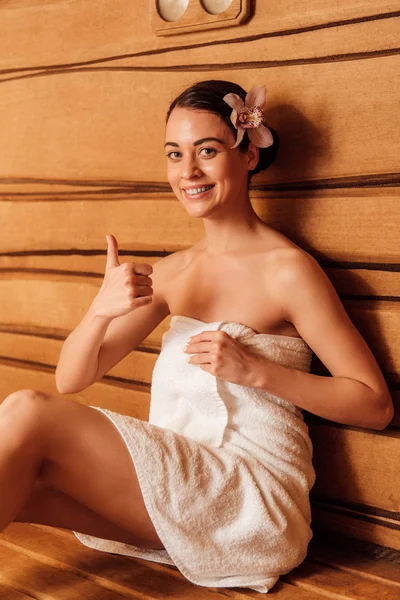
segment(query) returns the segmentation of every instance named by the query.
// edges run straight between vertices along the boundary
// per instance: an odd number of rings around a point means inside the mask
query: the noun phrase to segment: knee
[[[0,406],[1,410],[0,414],[4,416],[8,414],[14,419],[21,416],[25,418],[31,416],[36,415],[38,410],[50,399],[50,396],[41,391],[27,388],[12,393],[4,399]]]

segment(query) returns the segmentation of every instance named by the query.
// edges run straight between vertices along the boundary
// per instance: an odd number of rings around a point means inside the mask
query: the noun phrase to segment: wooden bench
[[[177,568],[144,560],[96,551],[81,544],[72,533],[66,530],[28,524],[13,523],[0,536],[0,600],[20,600],[31,598],[58,600],[74,600],[82,598],[93,598],[97,600],[121,600],[125,598],[158,599],[169,598],[182,599],[193,598],[206,600],[218,597],[245,598],[263,597],[257,592],[244,588],[211,588],[196,586],[184,578]],[[400,552],[395,550],[337,535],[324,533],[322,537],[315,534],[310,543],[306,560],[287,575],[283,575],[267,594],[278,600],[320,600],[324,598],[353,600],[397,600],[400,596]]]

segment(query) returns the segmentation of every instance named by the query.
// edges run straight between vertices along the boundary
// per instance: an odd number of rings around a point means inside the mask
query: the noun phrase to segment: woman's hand
[[[255,354],[248,349],[225,332],[219,330],[215,331],[204,331],[191,337],[185,347],[184,351],[189,354],[194,354],[188,360],[189,364],[197,365],[202,369],[218,377],[236,384],[251,387],[251,382],[254,381],[254,371],[260,368],[260,361],[265,360],[265,358]]]
[[[124,263],[120,265],[118,255],[118,246],[117,241],[113,235],[106,236],[108,244],[106,266],[104,278],[102,285],[98,293],[93,302],[95,309],[97,315],[113,318],[123,315],[151,302],[153,293],[152,284],[152,280],[149,276],[153,270],[151,265],[146,263]]]

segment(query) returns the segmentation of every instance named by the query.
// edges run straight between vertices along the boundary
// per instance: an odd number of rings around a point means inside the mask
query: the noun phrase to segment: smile
[[[188,197],[193,198],[199,198],[204,196],[207,195],[214,186],[215,185],[210,185],[212,186],[202,186],[197,188],[193,188],[188,190],[183,190],[185,195]]]

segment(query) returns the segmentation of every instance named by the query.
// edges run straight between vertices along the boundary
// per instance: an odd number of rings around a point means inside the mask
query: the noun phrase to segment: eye
[[[204,151],[203,150],[207,151],[205,155],[206,157],[213,156],[217,152],[216,150],[210,147],[205,147],[200,149],[200,152]],[[171,158],[171,159],[175,160],[179,158],[179,156],[171,156],[174,155],[180,155],[181,153],[177,151],[171,151],[171,152],[167,154],[167,158]]]
[[[212,148],[208,147],[204,147],[206,148],[202,148],[201,151],[204,150],[208,150],[212,152],[209,155],[207,152],[206,156],[211,156],[216,153],[216,150]]]
[[[171,157],[172,154],[179,154],[179,152],[175,151],[173,151],[167,154],[168,159],[170,157]]]

